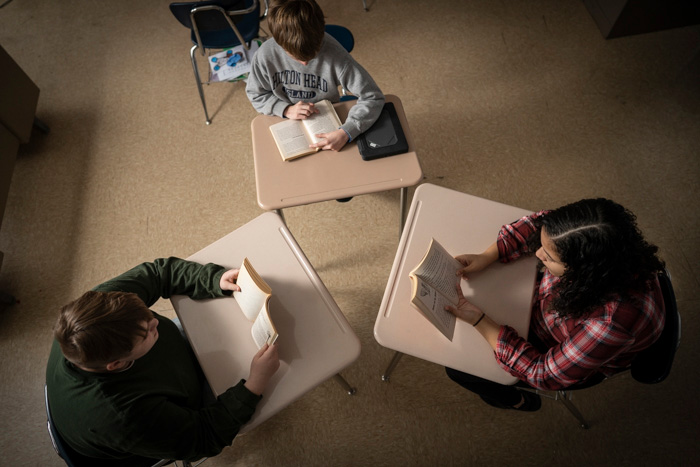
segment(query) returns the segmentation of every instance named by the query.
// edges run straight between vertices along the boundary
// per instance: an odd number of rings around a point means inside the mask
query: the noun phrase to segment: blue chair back
[[[336,25],[325,25],[325,31],[337,40],[347,51],[349,53],[353,50],[354,46],[354,38],[350,30],[342,26]]]
[[[233,47],[242,44],[229,22],[230,18],[246,44],[258,36],[260,23],[260,2],[256,0],[216,0],[217,1],[182,2],[170,3],[170,10],[180,23],[191,30],[191,41],[203,48],[214,49]],[[249,13],[235,15],[230,13],[246,10],[254,7]],[[197,38],[197,32],[201,40],[201,45]],[[200,9],[192,14],[194,8]]]
[[[669,273],[665,271],[657,276],[658,277],[664,301],[666,317],[664,328],[656,342],[638,354],[632,362],[631,371],[632,377],[637,381],[648,384],[653,384],[661,382],[669,375],[676,351],[680,343],[681,331],[681,321],[677,306],[675,295]]]

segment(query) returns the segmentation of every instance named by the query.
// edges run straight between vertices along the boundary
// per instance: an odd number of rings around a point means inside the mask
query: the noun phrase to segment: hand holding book
[[[236,282],[239,274],[240,269],[232,269],[227,271],[221,276],[220,281],[220,287],[222,291],[241,291],[240,286],[238,286]]]
[[[484,253],[477,255],[461,255],[455,258],[450,255],[435,239],[431,239],[428,249],[422,260],[409,275],[412,281],[412,304],[418,308],[430,322],[444,334],[448,339],[452,340],[457,317],[474,326],[480,322],[484,316],[483,311],[465,298],[460,283],[461,276],[466,278],[466,274],[482,270],[498,259],[498,251],[495,243],[488,248]]]
[[[444,249],[436,240],[432,239],[425,256],[409,275],[412,282],[412,298],[411,303],[438,329],[450,340],[452,340],[456,322],[456,316],[445,309],[449,305],[456,306],[462,296],[457,272],[462,265]]]
[[[255,394],[261,395],[272,377],[280,367],[277,345],[272,345],[264,344],[253,358],[251,363],[249,376],[245,384],[246,388]]]
[[[317,135],[330,133],[336,131],[342,124],[331,102],[327,100],[323,100],[314,104],[298,103],[285,109],[285,115],[293,115],[297,118],[290,116],[287,120],[271,125],[270,130],[283,160],[287,161],[319,151],[320,147],[311,147],[320,141]]]
[[[466,279],[468,274],[481,271],[498,260],[499,256],[497,244],[493,242],[482,254],[465,254],[457,256],[456,259],[464,266],[456,273]]]
[[[270,345],[274,344],[278,337],[278,333],[272,321],[269,306],[272,291],[270,287],[255,270],[247,258],[244,258],[243,263],[237,275],[237,284],[240,290],[234,291],[233,295],[247,319],[253,322],[251,333],[258,348],[262,348],[266,344]]]
[[[484,317],[485,313],[479,308],[467,300],[462,293],[461,288],[458,283],[457,290],[460,297],[456,305],[452,304],[447,304],[444,309],[448,311],[458,318],[474,326]]]
[[[303,120],[310,117],[314,114],[320,112],[315,107],[314,103],[300,101],[293,105],[287,107],[284,112],[284,117],[293,120]]]

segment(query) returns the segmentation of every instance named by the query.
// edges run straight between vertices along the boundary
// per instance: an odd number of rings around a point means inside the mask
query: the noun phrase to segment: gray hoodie
[[[384,97],[381,91],[367,71],[353,59],[351,55],[332,37],[326,33],[319,53],[306,66],[294,59],[272,38],[263,43],[254,56],[246,88],[247,95],[255,109],[261,114],[282,116],[286,107],[300,101],[309,102],[318,102],[326,98],[334,103],[340,100],[339,85],[358,98],[358,102],[352,107],[345,123],[340,127],[348,133],[353,140],[372,125],[378,117],[384,104]]]

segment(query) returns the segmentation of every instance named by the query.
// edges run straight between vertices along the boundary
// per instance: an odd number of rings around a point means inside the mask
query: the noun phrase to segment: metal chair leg
[[[397,365],[399,361],[403,355],[403,353],[397,351],[392,358],[387,368],[382,376],[382,381],[388,382],[391,374]]]
[[[156,464],[151,467],[157,467],[171,465],[175,467],[180,467],[180,465],[183,467],[196,467],[205,462],[209,458],[205,458],[201,459],[195,463],[185,460],[180,461],[176,460],[163,460]]]
[[[353,395],[356,393],[356,389],[349,385],[345,379],[338,373],[339,374],[334,375],[334,379],[348,394],[349,395]]]
[[[581,428],[588,429],[589,425],[582,415],[579,411],[571,401],[567,392],[563,390],[557,391],[558,398],[564,405],[574,417],[576,417],[580,423]]]
[[[209,117],[204,96],[202,84],[198,70],[198,68],[195,57],[195,52],[199,45],[194,45],[191,50],[190,55],[196,82],[197,84],[198,90],[204,111],[206,119],[206,123],[208,126],[211,122],[211,119]]]
[[[564,390],[552,391],[542,390],[526,387],[517,387],[516,389],[529,392],[547,398],[561,401],[573,416],[576,417],[580,424],[580,428],[587,429],[591,427],[579,411],[571,401],[571,391]]]
[[[47,125],[42,121],[36,117],[34,119],[33,127],[35,128],[44,134],[49,134],[50,132],[50,127]]]

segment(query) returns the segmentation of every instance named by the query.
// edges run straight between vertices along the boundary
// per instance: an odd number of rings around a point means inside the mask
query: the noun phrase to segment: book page
[[[240,291],[234,291],[233,295],[247,319],[250,321],[254,321],[268,298],[271,291],[268,285],[262,279],[256,280],[260,277],[250,264],[246,258],[245,258],[239,272],[236,282],[241,289]]]
[[[267,305],[269,302],[268,300],[259,312],[257,317],[252,327],[251,332],[253,338],[258,348],[262,348],[265,343],[272,345],[277,340],[278,334],[272,322]]]
[[[284,160],[315,152],[317,150],[309,148],[310,143],[302,125],[299,120],[287,120],[270,126],[270,130]]]
[[[456,323],[456,317],[450,312],[445,310],[445,306],[450,304],[447,299],[427,283],[415,276],[410,278],[413,280],[414,292],[412,302],[448,339],[452,340]]]
[[[250,262],[247,257],[243,259],[242,269],[246,270],[247,273],[259,289],[267,294],[271,294],[272,292],[271,288],[264,280],[254,268]]]
[[[340,120],[331,102],[326,100],[315,103],[315,107],[319,112],[308,118],[302,121],[308,133],[310,139],[315,143],[319,140],[315,135],[321,133],[327,133],[338,129],[341,125]]]
[[[435,239],[431,239],[429,248],[421,262],[411,273],[421,278],[430,284],[455,305],[460,299],[456,286],[461,280],[455,273],[463,266],[459,262],[442,247]]]

